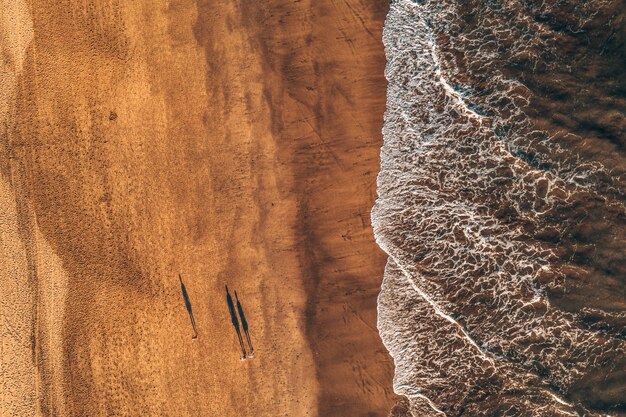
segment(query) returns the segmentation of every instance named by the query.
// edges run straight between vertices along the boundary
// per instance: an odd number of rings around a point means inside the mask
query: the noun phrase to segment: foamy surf
[[[622,409],[620,367],[625,363],[624,312],[616,290],[624,290],[619,280],[596,288],[603,301],[580,304],[602,262],[593,258],[587,244],[601,245],[603,237],[585,229],[609,225],[623,231],[624,177],[616,169],[617,163],[600,154],[584,154],[583,138],[564,129],[553,128],[530,111],[549,98],[538,86],[543,73],[560,71],[559,45],[569,38],[535,17],[558,12],[543,4],[536,10],[526,3],[496,2],[415,2],[403,0],[392,3],[383,34],[387,60],[386,74],[388,87],[377,201],[371,215],[378,244],[390,255],[378,304],[380,334],[396,365],[394,389],[410,399],[412,416],[449,415],[581,416],[606,414],[601,411]],[[573,37],[593,24],[610,2],[586,2],[572,8],[567,36]],[[604,373],[613,383],[614,395],[595,391]],[[567,147],[580,144],[581,153]],[[619,266],[620,253],[612,255]]]

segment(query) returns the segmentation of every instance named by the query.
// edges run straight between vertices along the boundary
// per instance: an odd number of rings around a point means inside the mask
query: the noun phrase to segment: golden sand
[[[368,213],[374,200],[385,96],[384,55],[380,39],[387,3],[373,1],[177,1],[61,0],[52,2],[0,0],[0,40],[4,57],[0,93],[0,269],[2,273],[0,416],[386,416],[395,399],[391,390],[392,364],[376,331],[376,300],[385,258],[374,242]],[[255,358],[241,361],[238,340],[229,318],[224,285],[236,290],[243,305],[255,348]],[[199,334],[194,341],[177,274],[185,281]]]

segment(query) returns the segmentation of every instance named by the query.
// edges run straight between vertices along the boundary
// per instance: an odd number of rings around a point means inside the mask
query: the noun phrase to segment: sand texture
[[[81,0],[36,1],[0,0],[0,207],[0,263],[2,296],[0,303],[0,415],[4,417],[53,416],[386,416],[395,400],[391,387],[393,366],[376,330],[376,300],[386,258],[373,241],[369,212],[373,204],[385,100],[384,57],[380,34],[388,5],[382,1],[159,1]],[[243,361],[226,302],[225,284],[237,292],[249,324],[256,358]],[[199,333],[195,340],[177,274],[181,274]]]

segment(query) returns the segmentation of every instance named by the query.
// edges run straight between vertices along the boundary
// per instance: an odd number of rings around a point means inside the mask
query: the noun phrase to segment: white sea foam
[[[541,53],[557,47],[539,24],[504,2],[495,10],[507,18],[485,15],[475,17],[483,20],[468,34],[456,26],[459,19],[454,2],[393,1],[382,34],[386,50],[388,87],[377,201],[371,214],[377,242],[390,255],[379,301],[379,331],[396,364],[395,391],[411,399],[413,415],[517,415],[521,416],[582,415],[584,408],[563,398],[560,394],[602,362],[626,350],[623,340],[594,332],[578,324],[575,314],[552,307],[546,292],[564,290],[567,274],[556,248],[532,237],[530,232],[553,226],[546,218],[581,194],[595,195],[591,173],[602,171],[602,165],[562,158],[559,142],[532,127],[524,112],[531,95],[522,82],[508,77],[498,68],[498,51],[505,46],[510,58],[523,55],[540,62]],[[540,155],[544,165],[524,156],[538,145],[550,150]],[[468,73],[484,78],[478,92],[474,85],[463,85]],[[462,60],[450,51],[463,52]],[[442,41],[447,52],[440,51]]]

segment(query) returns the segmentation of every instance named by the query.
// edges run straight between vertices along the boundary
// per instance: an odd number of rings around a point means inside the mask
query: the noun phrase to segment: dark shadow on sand
[[[179,273],[179,278],[181,286],[181,290],[185,301],[186,308],[188,312],[191,322],[193,328],[193,332],[192,339],[196,339],[198,335],[195,321],[190,300],[181,276]]]
[[[235,291],[235,295],[237,304],[237,308],[242,325],[247,341],[249,348],[249,356],[252,357],[254,353],[254,350],[249,333],[247,320],[246,320],[242,305],[241,304],[238,298],[237,292]]]
[[[246,353],[241,333],[240,329],[239,322],[233,301],[233,300],[230,294],[227,286],[225,286],[226,290],[226,294],[227,302],[229,309],[233,326],[235,327],[242,352],[242,359],[245,359]]]

